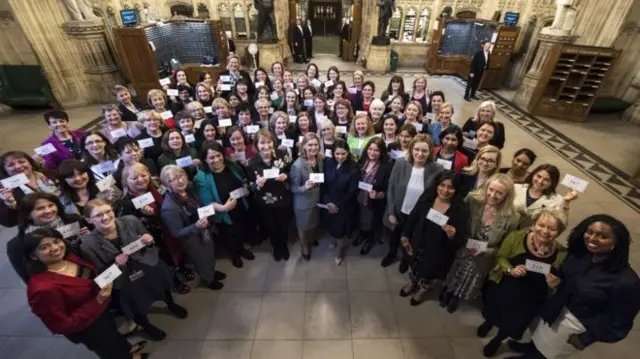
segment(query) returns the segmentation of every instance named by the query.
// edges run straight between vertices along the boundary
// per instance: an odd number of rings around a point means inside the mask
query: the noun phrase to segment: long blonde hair
[[[513,204],[515,196],[514,184],[513,180],[508,174],[496,173],[489,178],[479,189],[470,193],[470,196],[474,198],[477,202],[485,203],[487,196],[487,191],[490,184],[494,182],[497,182],[504,186],[507,192],[507,195],[499,206],[498,213],[504,216],[508,216],[516,212]]]
[[[482,147],[477,153],[472,163],[468,166],[463,168],[462,172],[466,174],[475,175],[479,172],[478,161],[483,154],[490,153],[495,153],[497,156],[496,162],[497,161],[495,170],[494,174],[498,171],[501,165],[501,154],[500,149],[491,145],[487,145],[489,146]]]

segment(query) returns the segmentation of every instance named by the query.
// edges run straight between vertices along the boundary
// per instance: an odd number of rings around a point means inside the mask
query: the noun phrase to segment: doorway
[[[313,45],[314,53],[322,53],[337,54],[339,49],[338,47],[340,43],[339,35],[342,23],[342,4],[341,0],[310,0],[308,7],[308,18],[311,22],[313,33]]]

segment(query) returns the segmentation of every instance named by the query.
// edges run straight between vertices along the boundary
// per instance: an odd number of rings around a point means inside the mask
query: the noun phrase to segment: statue
[[[543,34],[557,36],[569,36],[575,23],[575,20],[577,11],[572,6],[575,0],[556,0],[556,11],[553,22],[550,27],[545,27],[542,31]]]
[[[274,12],[274,0],[254,0],[254,6],[258,13],[258,19],[257,30],[258,42],[267,43],[277,43],[277,29],[275,25],[276,24]],[[269,28],[269,32],[267,32],[267,27]]]
[[[96,19],[97,17],[92,10],[92,5],[89,0],[64,0],[64,4],[70,15],[73,20],[83,20]]]
[[[377,35],[381,37],[385,37],[386,30],[389,24],[389,21],[392,15],[395,10],[395,0],[378,0],[378,5],[380,8],[379,12],[378,27]]]
[[[573,7],[569,7],[566,11],[566,13],[563,26],[562,25],[562,30],[571,32],[572,31],[575,24],[575,22],[577,14],[577,9]]]

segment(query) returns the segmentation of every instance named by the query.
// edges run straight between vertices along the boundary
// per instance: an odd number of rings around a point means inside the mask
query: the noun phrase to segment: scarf
[[[56,217],[56,219],[49,223],[42,225],[29,224],[25,230],[24,234],[27,234],[41,228],[55,228],[53,229],[66,225],[60,217]]]
[[[369,165],[369,160],[367,160],[361,171],[361,181],[369,184],[373,184],[376,175],[380,164],[381,163],[377,162],[368,173],[366,170]],[[369,193],[364,190],[360,190],[357,197],[358,202],[362,204],[363,206],[367,206],[369,201]]]

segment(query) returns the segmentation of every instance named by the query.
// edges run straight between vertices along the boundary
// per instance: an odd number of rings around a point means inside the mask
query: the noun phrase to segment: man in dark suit
[[[305,52],[305,38],[302,23],[300,18],[296,18],[296,24],[292,30],[294,61],[297,63],[304,63],[306,59]]]
[[[343,18],[342,22],[342,26],[340,32],[340,39],[341,39],[339,47],[339,57],[342,57],[343,45],[344,42],[349,40],[349,24],[347,19]]]
[[[305,40],[306,58],[308,59],[313,58],[312,53],[313,42],[312,44],[313,31],[311,25],[311,21],[307,19],[306,26],[303,26],[304,40]]]
[[[469,78],[468,78],[464,99],[467,101],[471,101],[471,98],[478,99],[475,95],[477,89],[482,78],[483,73],[487,69],[489,60],[490,53],[489,52],[491,45],[489,41],[485,41],[482,46],[482,50],[475,53],[471,62]]]

